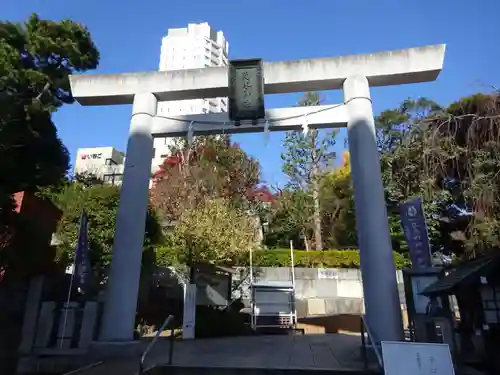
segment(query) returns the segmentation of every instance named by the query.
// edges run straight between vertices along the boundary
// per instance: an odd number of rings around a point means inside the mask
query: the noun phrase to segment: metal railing
[[[175,319],[174,315],[169,315],[165,320],[153,339],[141,356],[139,367],[139,375],[143,374],[145,360],[150,351],[158,340],[161,335],[161,333],[165,330],[170,326],[171,331],[170,334],[170,342],[168,364],[170,365],[172,364],[172,360],[174,344],[175,339],[174,332],[174,327],[173,323]]]
[[[66,372],[62,375],[76,375],[83,372],[94,368],[98,366],[100,366],[105,362],[101,361],[100,361],[93,363],[68,372]]]
[[[378,366],[380,370],[383,370],[383,362],[382,355],[374,339],[364,315],[361,315],[361,338],[362,344],[363,358],[365,370],[368,370],[369,365],[368,361],[367,346],[365,333],[367,334],[369,342],[376,356]]]

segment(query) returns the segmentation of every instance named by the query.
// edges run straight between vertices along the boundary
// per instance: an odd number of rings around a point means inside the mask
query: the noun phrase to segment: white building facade
[[[105,182],[113,184],[121,184],[124,166],[125,154],[112,147],[95,147],[93,148],[82,148],[77,150],[77,152],[74,169],[74,175],[81,174],[91,174],[101,179]]]
[[[213,30],[207,22],[196,24],[190,24],[185,28],[169,29],[167,34],[162,40],[159,69],[161,71],[192,69],[227,66],[229,45],[224,36],[223,32]],[[157,112],[158,116],[174,117],[183,115],[207,113],[227,112],[227,98],[206,98],[200,99],[165,102],[158,103]],[[154,138],[154,163],[160,165],[169,153],[169,148],[172,143],[171,139],[165,138]]]
[[[92,175],[109,184],[116,185],[121,185],[123,178],[124,165],[126,157],[124,153],[112,147],[96,147],[94,148],[84,148],[78,149],[73,172],[73,175],[84,174]],[[151,165],[151,175],[158,170],[158,163],[153,158]],[[150,186],[152,186],[152,179],[150,182]]]

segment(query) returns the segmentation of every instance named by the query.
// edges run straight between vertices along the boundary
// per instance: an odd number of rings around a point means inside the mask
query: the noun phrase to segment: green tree
[[[290,187],[281,190],[273,204],[268,220],[269,223],[268,230],[265,236],[265,244],[270,247],[288,247],[290,241],[293,241],[295,247],[310,250],[310,245],[308,240],[314,232],[314,224],[310,219],[313,214],[313,207],[311,194],[307,191],[300,189],[295,189]]]
[[[34,13],[24,24],[0,22],[0,185],[5,194],[26,190],[34,190],[38,186],[47,186],[60,180],[67,170],[69,161],[68,152],[58,137],[56,128],[51,119],[51,114],[63,105],[74,101],[71,95],[68,77],[72,72],[82,72],[97,68],[99,54],[87,29],[83,26],[70,20],[56,21],[42,20]]]
[[[282,170],[289,178],[289,187],[310,191],[312,197],[313,211],[312,220],[314,224],[314,229],[315,247],[317,251],[323,249],[320,196],[320,175],[322,171],[335,157],[332,147],[335,143],[335,131],[322,134],[317,129],[310,129],[306,136],[303,132],[295,131],[287,132],[284,142],[285,151],[282,155],[283,165]],[[299,106],[315,106],[319,105],[321,101],[318,93],[308,92],[300,99]]]
[[[394,250],[406,251],[406,241],[400,227],[398,205],[413,196],[422,196],[432,245],[435,250],[442,250],[460,255],[480,254],[500,247],[500,220],[500,202],[497,198],[500,180],[498,176],[500,144],[499,122],[500,98],[499,93],[489,94],[477,94],[460,100],[445,108],[441,108],[435,103],[427,99],[407,100],[399,108],[383,112],[377,119],[381,152],[381,161],[393,241]]]
[[[382,175],[384,183],[393,249],[399,252],[407,252],[407,242],[401,227],[399,205],[414,196],[420,196],[424,198],[424,205],[431,241],[436,247],[439,235],[439,223],[438,219],[443,206],[448,203],[445,195],[437,196],[432,182],[425,170],[425,155],[426,151],[424,141],[427,129],[424,124],[443,110],[438,104],[428,98],[420,98],[415,100],[407,99],[397,108],[383,111],[380,115],[375,118],[381,162]]]
[[[336,248],[357,247],[357,236],[355,223],[354,198],[351,176],[349,153],[344,151],[341,166],[321,177],[321,195],[320,195],[323,211],[323,232],[327,235],[325,241],[329,248]]]
[[[500,245],[500,207],[499,190],[500,178],[498,172],[500,165],[500,130],[500,94],[496,92],[492,94],[476,94],[462,99],[452,104],[441,113],[426,121],[426,136],[423,141],[426,152],[424,165],[426,173],[433,182],[436,190],[448,196],[450,203],[442,210],[440,231],[442,244],[461,255],[472,256],[498,249]]]
[[[243,254],[248,253],[251,248],[256,246],[254,229],[250,218],[247,213],[237,209],[226,199],[220,198],[206,200],[196,208],[192,207],[184,210],[175,226],[168,236],[169,248],[173,250],[178,264],[190,264],[194,262],[207,262],[213,264],[231,265]],[[162,255],[161,250],[158,256],[162,265]]]
[[[79,182],[69,182],[58,188],[46,193],[63,213],[56,235],[57,239],[60,243],[58,247],[57,261],[63,268],[72,263],[78,234],[82,209],[85,208],[89,219],[89,230],[90,256],[93,269],[98,281],[105,281],[105,271],[110,262],[115,229],[116,217],[120,196],[120,188],[116,186],[101,184],[89,186]],[[160,242],[162,237],[159,223],[153,209],[150,206],[146,220],[144,249]]]

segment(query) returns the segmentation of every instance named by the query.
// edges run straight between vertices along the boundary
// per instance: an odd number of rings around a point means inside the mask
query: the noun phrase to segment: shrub
[[[296,250],[294,253],[294,263],[296,267],[302,267],[311,268],[315,267],[332,268],[359,268],[360,264],[359,250],[336,250],[310,251]],[[253,251],[253,265],[260,267],[289,267],[291,263],[290,260],[290,250],[286,249],[269,249],[265,250]],[[156,256],[157,264],[163,266],[168,266],[180,263],[176,258],[176,252],[171,249],[165,247],[157,248]],[[396,268],[400,269],[408,266],[409,262],[404,255],[394,252],[394,257]],[[241,255],[235,260],[235,264],[241,266],[249,266],[249,255],[246,253]]]
[[[314,251],[294,250],[294,265],[297,267],[303,267],[310,268],[316,267],[323,268],[360,268],[360,259],[359,250],[334,250]],[[291,265],[290,256],[290,250],[286,249],[271,249],[267,250],[253,251],[253,265],[263,267],[287,267]],[[407,266],[408,261],[402,254],[394,253],[395,264],[398,269]],[[239,259],[239,265],[249,265],[249,257],[245,259]]]

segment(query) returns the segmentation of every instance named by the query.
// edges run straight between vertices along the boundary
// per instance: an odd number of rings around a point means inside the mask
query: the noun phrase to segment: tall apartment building
[[[162,40],[159,69],[161,71],[193,69],[224,66],[228,66],[228,50],[229,46],[222,31],[214,31],[207,22],[198,24],[190,24],[185,28],[169,29],[167,34]],[[157,115],[176,116],[191,114],[227,112],[227,98],[206,98],[200,99],[163,102],[158,103]],[[171,142],[168,138],[155,138],[154,143],[154,160],[160,165],[164,159],[168,155]]]

